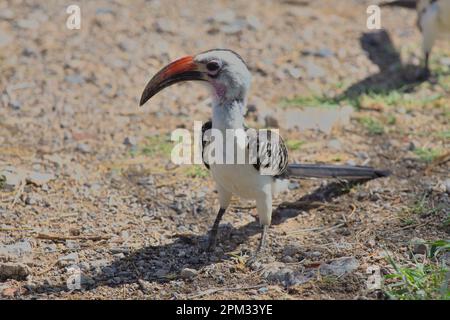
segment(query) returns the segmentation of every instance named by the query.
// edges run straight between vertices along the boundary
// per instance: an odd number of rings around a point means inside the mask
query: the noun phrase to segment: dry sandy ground
[[[327,299],[384,298],[380,290],[367,290],[368,266],[378,266],[384,274],[392,270],[385,257],[388,251],[400,264],[410,264],[410,242],[416,238],[426,241],[448,239],[449,167],[445,156],[449,149],[450,44],[441,42],[436,46],[432,62],[436,75],[433,82],[415,83],[410,80],[420,57],[420,34],[415,28],[415,13],[405,10],[383,10],[382,23],[388,34],[377,33],[374,37],[366,27],[366,1],[79,1],[82,11],[82,30],[67,30],[65,7],[60,1],[6,1],[0,4],[0,171],[9,176],[0,193],[0,294],[3,298],[46,299],[174,299],[197,298],[226,299]],[[392,169],[393,176],[350,187],[341,182],[308,181],[292,182],[291,191],[277,199],[269,240],[269,259],[251,267],[245,263],[259,240],[259,228],[253,204],[235,200],[221,227],[219,249],[212,255],[203,250],[218,205],[210,176],[200,167],[173,166],[170,161],[170,132],[180,126],[191,128],[193,120],[206,121],[211,114],[207,90],[192,82],[167,89],[139,110],[138,100],[147,80],[164,64],[185,54],[193,54],[212,48],[230,48],[240,53],[250,66],[254,79],[249,103],[255,107],[247,120],[254,125],[270,124],[288,110],[328,103],[324,97],[351,97],[360,103],[343,123],[336,123],[331,130],[281,128],[282,135],[289,141],[291,161],[365,164]],[[66,283],[73,266],[81,270],[82,290],[68,290]],[[384,93],[374,97],[360,94],[362,89],[380,90]],[[355,100],[343,99],[338,103],[343,107]]]

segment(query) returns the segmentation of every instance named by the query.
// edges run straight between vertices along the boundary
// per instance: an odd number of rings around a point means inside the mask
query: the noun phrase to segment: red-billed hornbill
[[[434,44],[437,39],[442,36],[450,36],[450,0],[395,0],[381,3],[380,6],[398,6],[417,10],[417,25],[422,34],[422,47],[424,66],[422,75],[427,78],[430,74],[429,65],[429,58]]]
[[[220,208],[210,233],[208,249],[212,251],[215,247],[219,224],[228,206],[233,195],[243,198],[256,200],[256,204],[259,221],[263,228],[260,242],[257,252],[264,247],[268,228],[271,222],[272,214],[272,197],[288,188],[288,177],[309,178],[371,179],[386,176],[389,172],[368,167],[346,166],[288,164],[288,155],[286,147],[281,137],[276,143],[271,143],[271,139],[260,139],[260,130],[256,135],[248,139],[243,148],[257,145],[258,157],[257,162],[247,162],[243,164],[234,163],[230,164],[210,163],[207,158],[209,142],[207,136],[211,128],[219,131],[226,137],[226,131],[233,132],[250,132],[244,123],[244,119],[247,97],[251,82],[251,75],[245,62],[237,53],[226,49],[214,49],[195,56],[187,56],[172,62],[157,73],[146,86],[140,101],[141,106],[161,90],[171,85],[182,81],[197,80],[206,82],[212,90],[213,102],[212,120],[204,125],[202,129],[202,141],[203,146],[202,157],[214,180],[218,191]],[[227,148],[223,147],[223,158],[227,160]],[[264,132],[275,135],[275,131],[268,130]],[[233,138],[233,143],[238,144],[237,139]],[[269,174],[267,172],[263,169],[270,169]]]

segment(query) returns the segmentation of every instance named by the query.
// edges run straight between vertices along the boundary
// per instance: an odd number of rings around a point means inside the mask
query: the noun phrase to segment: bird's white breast
[[[240,197],[250,199],[255,199],[266,193],[272,193],[271,186],[273,179],[273,177],[260,175],[258,171],[250,164],[211,164],[211,173],[215,181],[228,191]]]

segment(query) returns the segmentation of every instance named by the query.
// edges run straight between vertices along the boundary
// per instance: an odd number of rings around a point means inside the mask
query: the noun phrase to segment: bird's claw
[[[423,68],[418,71],[416,75],[416,79],[419,81],[425,81],[429,79],[430,79],[431,75],[430,69],[428,68]]]
[[[261,268],[263,264],[269,263],[272,257],[268,255],[266,249],[260,249],[255,252],[246,262],[247,267],[252,268],[250,269],[256,270]]]
[[[213,240],[210,239],[208,243],[208,245],[206,249],[207,252],[214,252],[216,248],[216,241],[215,239]]]

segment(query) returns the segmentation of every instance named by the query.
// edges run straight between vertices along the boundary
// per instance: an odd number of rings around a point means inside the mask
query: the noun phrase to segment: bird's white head
[[[238,54],[230,50],[224,49],[214,49],[199,54],[195,56],[186,56],[171,63],[159,71],[149,82],[143,92],[140,103],[141,106],[161,90],[173,84],[180,82],[193,80],[204,81],[208,83],[212,89],[215,97],[218,101],[232,101],[237,100],[242,101],[246,101],[246,96],[251,84],[251,75],[245,62]]]

